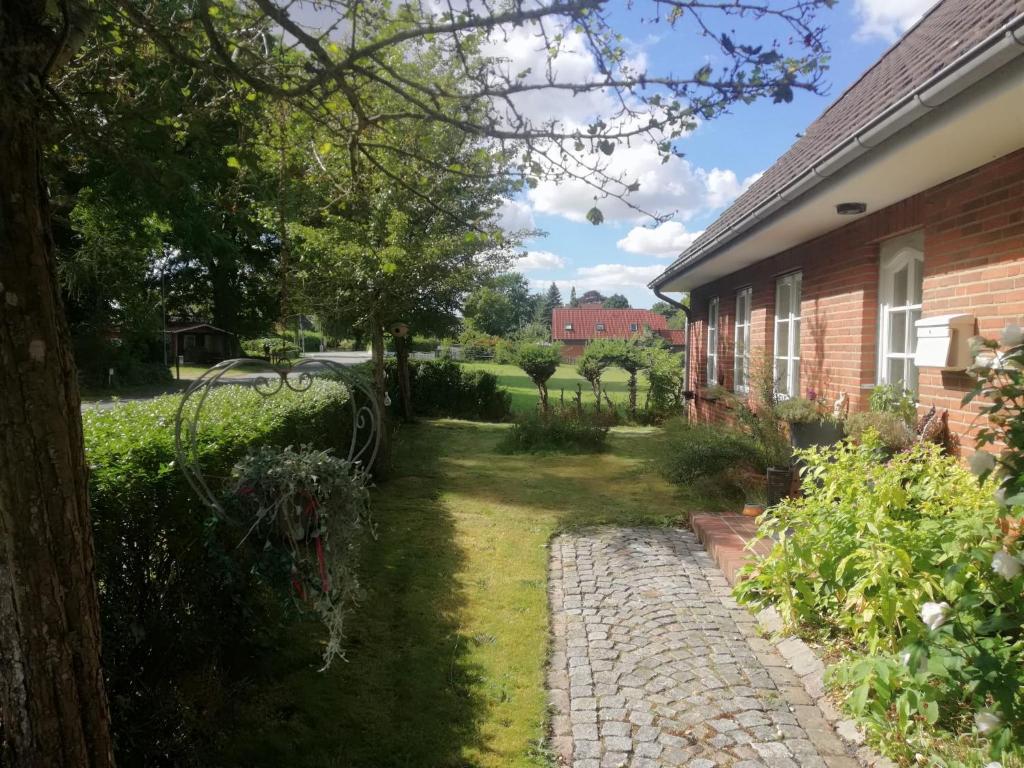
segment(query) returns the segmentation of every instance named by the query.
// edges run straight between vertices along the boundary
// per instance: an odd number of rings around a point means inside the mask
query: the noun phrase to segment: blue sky
[[[677,211],[672,222],[655,229],[628,210],[602,204],[608,220],[596,227],[582,220],[593,195],[582,184],[546,182],[506,207],[505,219],[512,228],[531,223],[549,235],[525,243],[528,254],[513,267],[527,276],[537,291],[555,280],[567,301],[571,284],[582,294],[587,289],[624,293],[635,307],[648,307],[657,298],[644,286],[760,173],[764,171],[829,104],[887,49],[889,45],[931,5],[931,0],[850,0],[820,12],[832,53],[825,96],[799,93],[791,104],[774,105],[768,102],[735,107],[732,113],[703,124],[677,144],[687,157],[662,166],[650,149],[637,147],[617,152],[613,159],[640,176],[642,203],[661,212]],[[623,12],[616,25],[648,63],[647,70],[653,73],[693,71],[705,61],[710,50],[687,29],[671,30],[664,25],[640,25],[635,15]],[[547,108],[571,118],[574,107],[562,96],[533,106],[542,113]],[[755,29],[757,35],[771,34],[770,28],[731,23],[741,38]],[[566,60],[565,67],[587,67],[583,56]],[[528,61],[528,55],[520,50],[511,55]]]

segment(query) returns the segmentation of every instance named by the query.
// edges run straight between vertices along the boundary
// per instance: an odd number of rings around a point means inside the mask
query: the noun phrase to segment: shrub
[[[606,446],[608,427],[600,419],[572,408],[555,408],[544,412],[532,411],[518,416],[501,445],[501,449],[508,452],[536,452],[555,451],[585,453],[603,451]]]
[[[775,407],[775,413],[780,420],[792,423],[814,423],[833,419],[832,414],[824,408],[822,402],[801,397],[794,397],[778,403]]]
[[[530,378],[537,388],[542,409],[546,410],[548,406],[548,395],[547,382],[556,371],[561,361],[560,349],[559,345],[546,345],[538,343],[528,343],[520,346],[515,357],[516,363]]]
[[[1003,553],[993,483],[981,485],[954,459],[942,456],[937,445],[921,444],[883,464],[877,460],[878,443],[870,438],[862,445],[847,444],[800,453],[806,465],[803,498],[784,501],[762,525],[761,532],[779,541],[736,590],[741,602],[775,604],[786,620],[846,651],[829,678],[846,692],[845,706],[865,723],[874,738],[891,756],[909,761],[915,753],[959,756],[936,765],[963,765],[964,749],[976,754],[966,762],[980,765],[979,747],[995,759],[1006,759],[1008,746],[1022,735],[1020,687],[1023,683],[1020,592],[1024,584],[1017,554]],[[997,710],[1002,732],[988,742],[959,738],[975,729],[976,715]]]
[[[300,357],[301,351],[298,345],[287,339],[279,336],[270,336],[251,339],[242,340],[241,345],[243,352],[250,357],[265,358],[269,354],[271,360],[278,361],[296,359]],[[319,345],[315,348],[319,351]]]
[[[765,468],[763,452],[756,443],[747,436],[723,425],[696,424],[679,420],[666,425],[667,445],[660,463],[660,471],[670,481],[682,484],[689,483],[699,478],[720,475],[741,467],[747,467],[764,472]]]
[[[849,437],[856,442],[866,442],[869,434],[877,435],[877,446],[886,453],[894,453],[907,450],[915,442],[915,434],[901,414],[890,412],[869,411],[851,414],[846,421],[846,430]]]
[[[234,690],[251,672],[252,659],[271,642],[289,601],[269,590],[255,569],[258,554],[252,546],[238,547],[246,530],[214,515],[196,499],[182,473],[175,467],[174,420],[180,398],[171,395],[144,402],[128,403],[108,411],[85,411],[83,417],[103,630],[103,656],[121,764],[147,764],[157,755],[168,764],[191,764],[204,742],[215,737],[221,709],[230,705]],[[346,453],[349,417],[346,391],[340,385],[320,380],[302,395],[286,391],[268,399],[247,388],[222,387],[209,395],[200,434],[203,469],[208,478],[227,478],[236,462],[253,446],[308,443]]]
[[[447,358],[435,360],[409,362],[413,404],[414,410],[418,415],[484,421],[505,421],[511,413],[511,394],[499,385],[497,377],[489,372],[468,369]],[[396,360],[390,359],[385,362],[391,400],[397,403],[399,398]]]
[[[172,378],[168,368],[162,361],[162,351],[159,346],[138,341],[132,342],[113,341],[91,333],[84,333],[74,338],[74,355],[82,386],[106,389],[112,384],[114,388],[171,383]],[[112,382],[110,375],[111,368],[113,372]]]
[[[896,384],[880,384],[873,388],[869,400],[870,410],[874,412],[895,414],[899,417],[909,426],[914,426],[916,419],[916,407],[913,393]]]
[[[516,341],[502,338],[495,344],[493,362],[500,364],[508,364],[515,365],[516,357],[518,350],[518,345]]]
[[[679,410],[683,405],[683,390],[685,386],[685,374],[682,355],[672,353],[665,349],[651,348],[647,350],[648,364],[645,373],[649,383],[648,401],[644,410],[653,414],[655,418],[662,417],[673,411]]]

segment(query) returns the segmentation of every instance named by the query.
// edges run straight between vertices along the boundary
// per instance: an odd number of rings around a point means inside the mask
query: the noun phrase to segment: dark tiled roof
[[[681,264],[690,260],[717,237],[773,197],[834,149],[884,112],[1004,25],[1024,13],[1024,0],[943,0],[937,4],[813,122],[800,139],[718,218],[703,233],[666,271],[671,272]]]
[[[685,344],[685,333],[681,330],[668,329],[667,319],[662,315],[650,310],[639,309],[565,308],[555,308],[552,313],[552,337],[553,341],[588,340],[603,338],[618,339],[627,339],[647,328],[667,339],[671,344],[680,345]],[[597,330],[597,325],[602,323],[604,330]],[[631,323],[635,325],[637,330],[630,330]],[[566,325],[572,325],[571,331],[566,329]]]

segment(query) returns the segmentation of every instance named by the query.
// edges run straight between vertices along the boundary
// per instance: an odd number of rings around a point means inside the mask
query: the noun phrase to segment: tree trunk
[[[411,422],[414,418],[409,361],[409,341],[407,337],[395,336],[395,342],[398,382],[402,403],[403,417],[406,422]]]
[[[384,361],[384,333],[383,326],[379,318],[373,317],[371,321],[371,352],[374,387],[374,393],[378,403],[382,417],[382,422],[379,426],[381,436],[381,440],[374,468],[374,475],[379,478],[383,477],[390,465],[391,435],[389,421],[389,412],[386,404],[387,398],[387,385]]]
[[[628,389],[630,415],[635,418],[636,412],[637,377],[636,370],[629,372]]]
[[[46,192],[41,178],[39,118],[17,50],[39,44],[21,3],[0,4],[0,391],[0,722],[3,735],[0,764],[14,768],[93,768],[113,765],[109,713],[100,661],[100,627],[78,387],[57,277]]]

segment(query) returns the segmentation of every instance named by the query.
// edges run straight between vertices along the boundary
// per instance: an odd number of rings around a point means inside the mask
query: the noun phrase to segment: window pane
[[[777,322],[776,329],[775,356],[778,357],[789,356],[789,322]]]
[[[792,324],[793,326],[793,338],[791,352],[791,356],[796,357],[800,357],[800,332],[801,320],[794,320]]]
[[[776,302],[776,317],[781,318],[788,318],[790,311],[790,287],[787,280],[784,279],[778,282]]]
[[[912,304],[919,305],[922,303],[923,274],[923,265],[920,261],[914,260],[913,264],[912,291]]]
[[[906,380],[905,387],[916,394],[918,389],[918,369],[911,358],[906,361]]]
[[[896,307],[905,306],[907,303],[908,293],[909,267],[905,266],[893,274],[892,302],[892,306]]]
[[[917,334],[916,321],[920,319],[921,315],[921,309],[910,311],[909,341],[910,339],[909,352],[912,354],[916,352],[917,342]]]
[[[802,277],[802,273],[798,273],[793,276],[793,287],[791,303],[791,311],[795,316],[801,316]]]
[[[889,338],[888,353],[903,354],[906,350],[907,316],[904,311],[894,311],[889,313]]]
[[[904,358],[891,358],[888,360],[887,373],[887,382],[890,384],[901,384],[904,380]]]
[[[788,362],[786,359],[776,358],[775,370],[776,380],[775,385],[778,392],[789,392],[788,381]]]
[[[800,395],[800,359],[794,359],[792,365],[792,376],[788,390],[791,395],[795,397]]]

